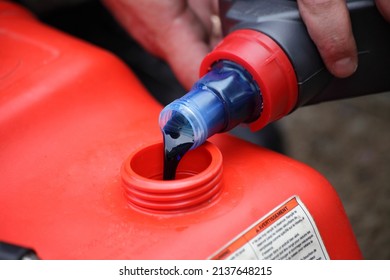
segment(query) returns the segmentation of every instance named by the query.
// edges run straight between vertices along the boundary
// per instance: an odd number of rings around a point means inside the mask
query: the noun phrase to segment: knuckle
[[[340,4],[345,5],[345,1],[343,0],[337,0],[339,1],[331,0],[299,0],[299,4],[312,13],[317,14],[322,14],[327,13],[332,10],[340,8]]]

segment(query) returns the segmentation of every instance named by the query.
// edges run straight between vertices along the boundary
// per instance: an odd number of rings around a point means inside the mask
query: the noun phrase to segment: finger
[[[388,0],[376,0],[376,4],[383,17],[388,21],[390,22],[390,1]]]
[[[195,38],[187,38],[183,35],[180,40],[176,40],[177,44],[167,46],[167,50],[169,50],[173,55],[166,56],[166,60],[170,66],[175,75],[178,79],[181,84],[188,90],[192,87],[195,82],[199,79],[199,70],[201,61],[210,50],[207,44]]]
[[[349,76],[355,72],[357,67],[357,53],[356,44],[353,36],[348,9],[344,0],[298,0],[298,5],[302,18],[306,25],[310,36],[316,45],[325,64],[329,71],[334,75],[341,78]]]
[[[207,36],[206,41],[208,40],[210,46],[215,46],[217,42],[219,42],[222,38],[222,32],[221,23],[218,14],[218,1],[214,0],[197,1],[193,0],[188,0],[189,7],[199,19],[199,21],[203,24],[205,29],[207,32]]]
[[[186,89],[190,89],[194,83],[199,77],[199,70],[200,64],[205,55],[210,51],[210,47],[206,39],[207,35],[207,32],[191,9],[187,8],[173,20],[171,26],[164,32],[163,37],[157,38],[160,46],[162,46],[164,54],[164,58],[169,64],[174,73],[181,83]]]
[[[199,20],[204,26],[209,34],[212,28],[212,26],[210,20],[210,18],[213,14],[212,5],[210,1],[202,1],[188,0],[188,3],[189,7],[199,19]]]

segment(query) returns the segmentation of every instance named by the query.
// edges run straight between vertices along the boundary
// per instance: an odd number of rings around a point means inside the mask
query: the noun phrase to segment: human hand
[[[358,62],[356,44],[353,35],[347,7],[345,0],[298,0],[298,5],[302,18],[306,25],[310,36],[316,45],[327,68],[335,76],[340,78],[347,77],[354,73],[357,68]],[[376,4],[383,17],[390,22],[390,0],[375,0]]]
[[[200,63],[203,58],[221,38],[220,29],[214,25],[210,19],[217,14],[217,0],[196,1],[192,0],[145,0],[141,1],[131,0],[102,0],[122,25],[146,50],[168,62],[179,81],[189,90],[198,77],[198,71]],[[311,37],[317,46],[325,64],[329,71],[338,78],[346,77],[354,73],[358,63],[356,46],[345,0],[297,0],[301,15]],[[386,19],[390,22],[390,0],[376,0],[376,4],[379,10]]]
[[[132,35],[147,51],[167,61],[176,76],[183,86],[189,89],[198,78],[199,65],[204,57],[221,38],[221,34],[217,28],[212,22],[213,15],[217,15],[217,0],[198,1],[194,0],[104,0],[105,4],[128,33]]]

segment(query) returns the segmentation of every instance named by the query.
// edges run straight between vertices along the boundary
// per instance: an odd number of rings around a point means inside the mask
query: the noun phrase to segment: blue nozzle
[[[192,135],[193,141],[192,150],[203,143],[214,134],[230,130],[242,122],[250,122],[258,118],[261,112],[262,100],[259,88],[253,78],[244,68],[233,62],[224,60],[216,63],[209,72],[198,81],[195,84],[189,93],[167,105],[160,114],[159,121],[160,128],[165,132],[168,122],[170,131],[173,129],[178,133],[184,128],[179,125],[172,127],[172,124],[177,123],[173,119],[179,116],[187,120],[186,133]]]

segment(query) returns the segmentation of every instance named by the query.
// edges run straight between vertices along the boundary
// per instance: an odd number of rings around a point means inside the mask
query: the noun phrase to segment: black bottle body
[[[241,29],[250,29],[258,31],[272,38],[283,50],[289,58],[296,75],[298,86],[298,99],[295,107],[333,100],[383,92],[390,90],[390,25],[380,14],[372,0],[357,0],[347,1],[355,39],[357,44],[359,64],[357,71],[351,76],[343,79],[334,77],[327,71],[315,45],[308,34],[305,26],[300,17],[296,1],[285,0],[258,0],[254,1],[240,0],[235,1],[223,0],[220,3],[223,30],[225,34]]]

